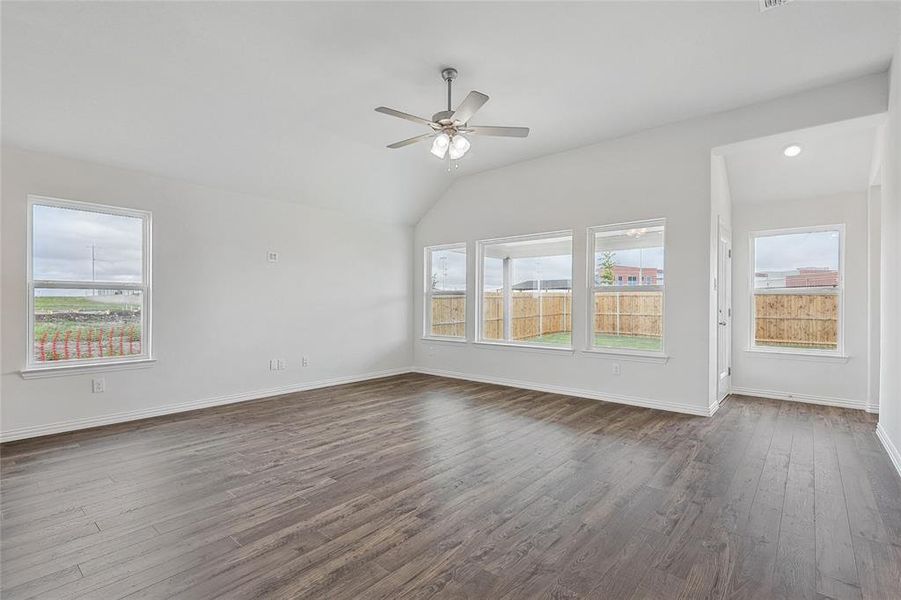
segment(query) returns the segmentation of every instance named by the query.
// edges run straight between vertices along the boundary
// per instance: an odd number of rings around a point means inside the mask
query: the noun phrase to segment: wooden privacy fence
[[[755,342],[760,345],[791,346],[828,349],[837,347],[838,311],[838,296],[833,294],[767,294],[755,295]],[[663,328],[663,297],[660,291],[596,291],[595,298],[594,331],[599,334],[630,336],[661,337]],[[512,295],[512,339],[519,340],[572,330],[572,292],[551,291],[542,293],[514,291]],[[465,337],[465,295],[436,295],[432,297],[432,335]],[[488,339],[503,339],[503,324],[504,316],[503,295],[499,292],[488,292],[483,297],[483,338]]]
[[[624,291],[596,292],[594,323],[594,332],[603,334],[630,336],[660,337],[662,333],[662,292]],[[511,337],[515,340],[527,339],[553,333],[572,332],[572,294],[568,291],[551,291],[543,293],[514,291],[512,297]],[[432,335],[465,336],[465,297],[461,295],[432,295]],[[503,339],[504,306],[502,292],[488,292],[483,295],[483,339]]]
[[[809,348],[832,349],[837,348],[838,318],[838,296],[834,294],[777,294],[767,293],[755,295],[755,342],[759,345],[804,347]]]
[[[572,295],[570,291],[554,291],[538,293],[529,291],[513,291],[511,301],[511,339],[516,340],[528,339],[551,333],[568,332],[572,331]],[[483,338],[488,339],[504,339],[504,315],[503,294],[498,292],[491,292],[483,294]]]
[[[594,332],[601,334],[632,336],[660,337],[662,333],[663,321],[662,309],[663,305],[663,293],[658,291],[637,291],[620,290],[616,291],[600,291],[595,293]]]
[[[443,294],[433,293],[431,311],[431,335],[461,337],[465,337],[465,295],[459,294]]]

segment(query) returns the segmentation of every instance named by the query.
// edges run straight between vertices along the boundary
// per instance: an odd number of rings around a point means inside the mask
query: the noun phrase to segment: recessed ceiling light
[[[799,155],[802,150],[800,145],[792,144],[784,148],[783,152],[786,157],[795,157]]]

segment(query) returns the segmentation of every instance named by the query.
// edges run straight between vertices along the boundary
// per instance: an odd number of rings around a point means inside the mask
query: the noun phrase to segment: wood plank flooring
[[[695,417],[583,399],[420,375],[406,375],[4,445],[0,462],[3,600],[34,598],[156,599],[161,598],[458,598],[503,599],[543,598],[670,599],[686,598],[901,599],[901,481],[874,435],[875,418],[862,412],[742,397],[730,398],[713,418]]]

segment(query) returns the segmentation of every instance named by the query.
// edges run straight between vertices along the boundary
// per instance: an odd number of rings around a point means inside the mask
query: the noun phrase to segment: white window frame
[[[424,247],[424,258],[423,285],[424,289],[423,302],[423,328],[422,339],[433,340],[460,342],[465,342],[467,338],[466,331],[468,331],[467,311],[464,312],[464,336],[438,336],[431,333],[432,316],[431,312],[432,306],[432,296],[433,292],[431,284],[432,256],[433,252],[444,250],[455,250],[462,249],[466,257],[466,268],[464,274],[465,285],[464,296],[468,300],[468,248],[466,242],[443,244]]]
[[[844,326],[845,322],[844,309],[845,224],[834,224],[754,231],[749,233],[749,296],[748,351],[753,352],[818,357],[844,357]],[[833,287],[775,288],[755,289],[756,259],[756,246],[755,241],[759,238],[791,234],[825,232],[823,231],[837,231],[839,235],[838,268],[838,285]],[[821,295],[830,293],[837,296],[838,306],[837,345],[835,350],[757,345],[756,341],[756,295],[776,294],[813,295]]]
[[[573,281],[575,239],[573,230],[561,230],[555,231],[480,240],[476,242],[476,319],[476,343],[488,346],[507,347],[519,349],[543,350],[573,353],[573,345],[565,346],[534,344],[509,340],[483,339],[484,328],[483,319],[484,269],[485,248],[493,244],[518,242],[547,239],[569,236],[571,240],[571,262],[570,281]],[[574,316],[570,317],[575,325]],[[574,296],[574,289],[570,292]]]
[[[151,268],[152,248],[152,217],[151,212],[100,204],[35,195],[29,195],[27,205],[27,230],[26,243],[27,303],[26,334],[27,346],[26,365],[22,372],[22,376],[37,375],[43,373],[58,374],[73,370],[101,370],[107,367],[118,367],[153,362],[151,313],[152,299],[152,272]],[[91,281],[35,280],[33,276],[33,228],[34,206],[45,206],[142,219],[142,281],[138,283],[129,282]],[[77,289],[111,289],[140,291],[142,295],[142,312],[141,353],[124,357],[107,357],[90,360],[78,359],[38,362],[34,360],[34,338],[35,314],[34,292],[36,288]]]
[[[587,351],[601,354],[630,355],[642,357],[666,358],[666,286],[667,282],[666,271],[666,218],[656,218],[643,220],[592,226],[587,229],[587,272],[586,277],[588,298],[587,302],[586,343]],[[643,350],[602,346],[595,345],[594,319],[596,291],[610,291],[611,288],[620,288],[626,291],[660,291],[662,295],[661,318],[661,350]],[[645,227],[658,227],[663,226],[663,259],[664,279],[661,285],[644,285],[638,280],[635,285],[629,285],[629,281],[622,281],[623,286],[602,286],[595,283],[596,234],[600,232],[620,231]]]

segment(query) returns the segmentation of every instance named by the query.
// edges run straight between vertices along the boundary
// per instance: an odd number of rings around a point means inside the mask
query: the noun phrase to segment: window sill
[[[466,338],[451,337],[429,336],[423,336],[419,339],[423,342],[429,343],[434,342],[446,343],[459,344],[466,344],[467,342]]]
[[[151,367],[156,361],[153,357],[135,360],[88,364],[80,365],[68,365],[45,367],[38,367],[20,370],[20,374],[23,379],[27,379],[64,376],[101,372],[138,369]]]
[[[496,350],[509,349],[530,352],[540,352],[545,353],[547,352],[565,354],[573,354],[574,350],[570,347],[564,347],[541,345],[507,343],[501,342],[494,342],[478,341],[474,344],[479,347]]]
[[[662,364],[666,364],[670,357],[667,355],[659,353],[649,352],[622,350],[593,348],[580,351],[587,355],[593,355],[602,358],[614,358],[622,360]]]
[[[820,353],[808,351],[797,351],[775,350],[756,348],[748,348],[744,351],[749,354],[767,358],[781,359],[819,361],[841,363],[847,363],[850,357],[848,355],[832,353]]]

